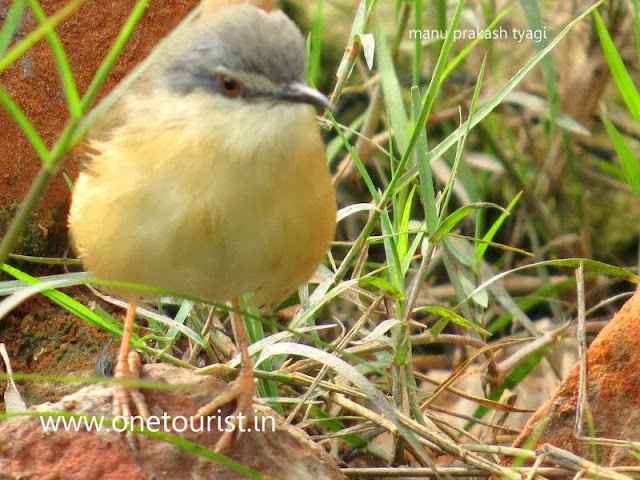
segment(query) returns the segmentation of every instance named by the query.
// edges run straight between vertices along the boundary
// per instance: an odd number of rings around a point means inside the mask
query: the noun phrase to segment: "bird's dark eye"
[[[230,76],[226,74],[221,74],[219,77],[219,83],[220,89],[222,94],[230,98],[235,98],[239,96],[243,91],[244,87],[241,82]]]

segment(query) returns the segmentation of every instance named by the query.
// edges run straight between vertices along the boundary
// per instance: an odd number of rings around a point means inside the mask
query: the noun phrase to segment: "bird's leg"
[[[253,368],[250,360],[248,334],[242,316],[238,313],[239,305],[237,297],[231,303],[232,308],[229,313],[233,324],[234,333],[241,357],[241,364],[239,376],[219,395],[211,402],[197,411],[197,417],[210,415],[221,407],[235,400],[236,404],[233,414],[234,423],[237,430],[240,417],[247,419],[252,417],[253,398],[255,391]],[[233,434],[233,430],[229,431],[225,431],[216,444],[215,451],[220,453],[230,444]]]
[[[136,351],[130,351],[130,342],[135,318],[136,306],[136,302],[132,301],[128,305],[124,324],[124,328],[120,346],[114,371],[114,378],[119,379],[132,380],[139,379],[140,362],[140,357]],[[113,397],[113,416],[123,416],[128,422],[131,418],[131,402],[135,406],[139,415],[146,419],[150,415],[144,397],[137,388],[121,385],[115,385]]]

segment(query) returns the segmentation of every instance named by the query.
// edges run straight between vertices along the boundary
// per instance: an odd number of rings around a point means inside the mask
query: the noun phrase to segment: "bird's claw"
[[[208,416],[215,412],[219,414],[219,408],[235,400],[236,405],[232,414],[234,429],[225,429],[222,435],[217,442],[214,451],[218,453],[223,451],[228,447],[232,440],[234,431],[242,432],[243,425],[238,423],[240,419],[248,419],[253,417],[252,407],[255,390],[253,370],[250,368],[242,368],[240,374],[237,379],[233,382],[219,395],[206,405],[197,411],[196,418]]]
[[[139,415],[145,420],[149,417],[149,411],[144,397],[140,391],[134,386],[116,385],[114,387],[112,412],[114,417],[123,418],[127,421],[130,421],[132,417],[132,404]],[[140,378],[140,369],[141,361],[138,352],[130,352],[126,362],[119,359],[114,372],[114,378],[120,380],[136,380]]]

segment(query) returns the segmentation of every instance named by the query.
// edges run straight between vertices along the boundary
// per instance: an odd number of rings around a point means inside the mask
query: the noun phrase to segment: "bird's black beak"
[[[286,86],[279,96],[282,99],[288,101],[305,103],[332,110],[334,107],[330,100],[323,94],[317,90],[301,82],[292,82]]]

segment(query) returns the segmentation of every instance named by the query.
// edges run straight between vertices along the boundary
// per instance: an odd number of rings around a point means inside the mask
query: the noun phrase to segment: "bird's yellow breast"
[[[81,174],[76,184],[70,215],[70,232],[77,252],[86,267],[99,278],[152,285],[222,301],[253,290],[259,303],[274,301],[307,280],[321,261],[334,234],[336,207],[323,147],[311,108],[304,105],[251,106],[217,113],[194,99],[192,106],[182,104],[170,112],[155,112],[154,118],[116,128],[109,139],[92,144],[96,152],[89,170]],[[175,110],[181,108],[191,116],[189,121],[168,121],[182,116]]]

